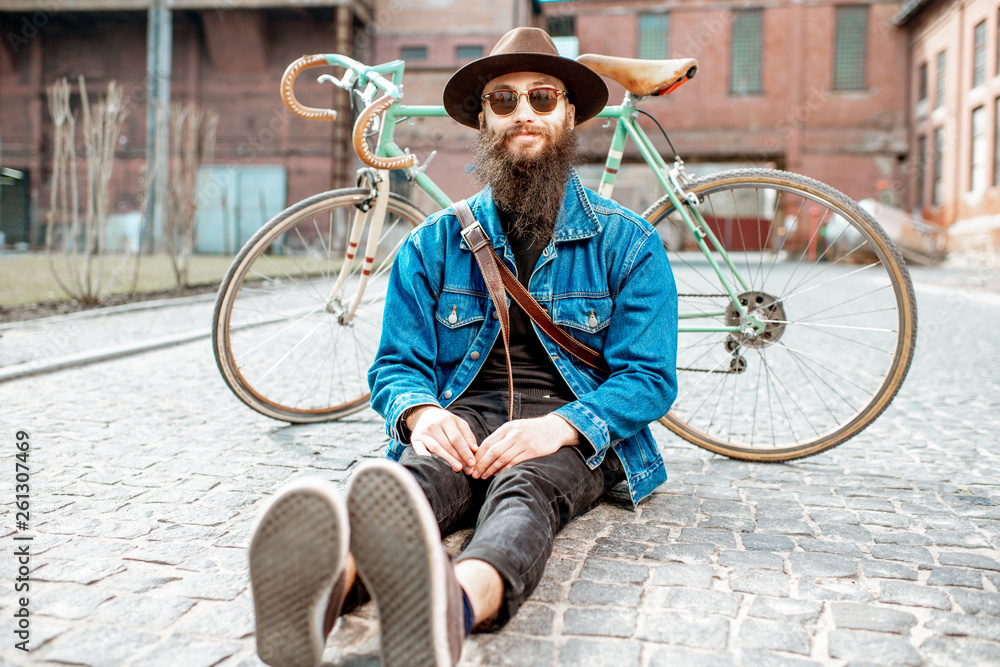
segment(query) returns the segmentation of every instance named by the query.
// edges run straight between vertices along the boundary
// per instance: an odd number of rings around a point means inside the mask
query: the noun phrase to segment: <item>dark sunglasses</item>
[[[554,111],[560,96],[567,96],[566,92],[550,87],[537,87],[524,92],[518,92],[510,90],[499,90],[483,95],[481,100],[488,102],[493,113],[498,116],[506,116],[512,114],[518,106],[521,96],[526,96],[531,107],[536,113],[545,114]]]

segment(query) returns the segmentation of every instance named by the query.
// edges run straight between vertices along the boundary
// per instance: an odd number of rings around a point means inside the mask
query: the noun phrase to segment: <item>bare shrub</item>
[[[105,97],[90,105],[84,78],[81,74],[78,79],[81,103],[82,133],[85,162],[85,183],[86,200],[81,211],[76,143],[77,135],[76,113],[71,108],[71,87],[65,76],[47,88],[49,109],[55,128],[52,179],[49,210],[47,214],[46,244],[50,258],[50,266],[59,285],[70,296],[86,304],[98,304],[106,292],[107,281],[103,269],[107,248],[107,225],[110,182],[115,160],[115,152],[122,124],[128,112],[123,103],[122,90],[115,81],[110,81]],[[60,256],[65,266],[63,275],[56,269],[55,258]]]
[[[171,128],[170,163],[167,187],[167,199],[163,235],[165,246],[170,257],[178,287],[182,289],[188,287],[188,274],[191,256],[198,241],[197,214],[202,203],[197,193],[197,179],[199,164],[211,162],[213,158],[218,117],[215,112],[200,110],[193,102],[184,105],[173,103],[170,118]]]

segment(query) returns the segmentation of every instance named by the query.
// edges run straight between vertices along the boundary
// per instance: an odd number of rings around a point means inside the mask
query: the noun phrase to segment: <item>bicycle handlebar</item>
[[[301,57],[292,62],[286,69],[282,77],[280,85],[280,91],[282,99],[286,105],[292,112],[301,117],[312,120],[327,120],[332,121],[337,118],[337,111],[330,109],[320,109],[301,105],[296,98],[293,90],[295,79],[305,69],[322,66],[329,66],[327,59],[321,55],[310,55]]]
[[[287,107],[298,116],[311,120],[337,120],[337,111],[330,109],[319,109],[300,104],[294,94],[294,81],[304,69],[323,66],[341,66],[348,69],[341,81],[326,75],[322,78],[342,88],[350,90],[359,79],[385,92],[381,98],[371,102],[375,90],[365,98],[367,105],[356,121],[352,135],[354,149],[362,162],[377,169],[395,169],[412,167],[415,163],[415,156],[380,157],[373,154],[365,141],[365,136],[368,126],[381,114],[401,98],[401,90],[376,71],[352,59],[337,54],[325,55],[311,55],[298,58],[287,67],[281,79],[280,89],[282,98]]]
[[[365,108],[356,121],[353,133],[353,146],[360,160],[369,166],[379,169],[389,170],[413,167],[417,157],[411,154],[392,157],[382,157],[374,155],[369,148],[365,139],[365,134],[368,126],[378,116],[383,113],[398,100],[387,94]]]

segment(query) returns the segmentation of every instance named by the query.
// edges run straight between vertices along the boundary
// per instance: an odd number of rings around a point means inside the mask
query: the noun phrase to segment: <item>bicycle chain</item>
[[[726,374],[738,374],[742,371],[734,370],[727,370],[707,369],[697,368],[677,367],[678,371],[711,373]],[[678,298],[727,298],[730,296],[726,294],[678,294]]]

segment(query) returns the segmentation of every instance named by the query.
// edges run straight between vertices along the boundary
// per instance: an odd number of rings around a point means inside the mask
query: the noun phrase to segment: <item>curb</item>
[[[201,339],[211,337],[211,329],[185,332],[138,343],[126,344],[95,350],[66,355],[45,360],[27,362],[0,369],[0,383],[9,381],[116,359],[141,353],[175,346]]]
[[[30,325],[34,323],[43,323],[77,319],[83,319],[128,313],[145,310],[155,310],[163,308],[183,306],[216,300],[217,292],[194,295],[161,299],[154,299],[118,305],[95,308],[69,313],[55,315],[27,320],[0,323],[0,331]]]

